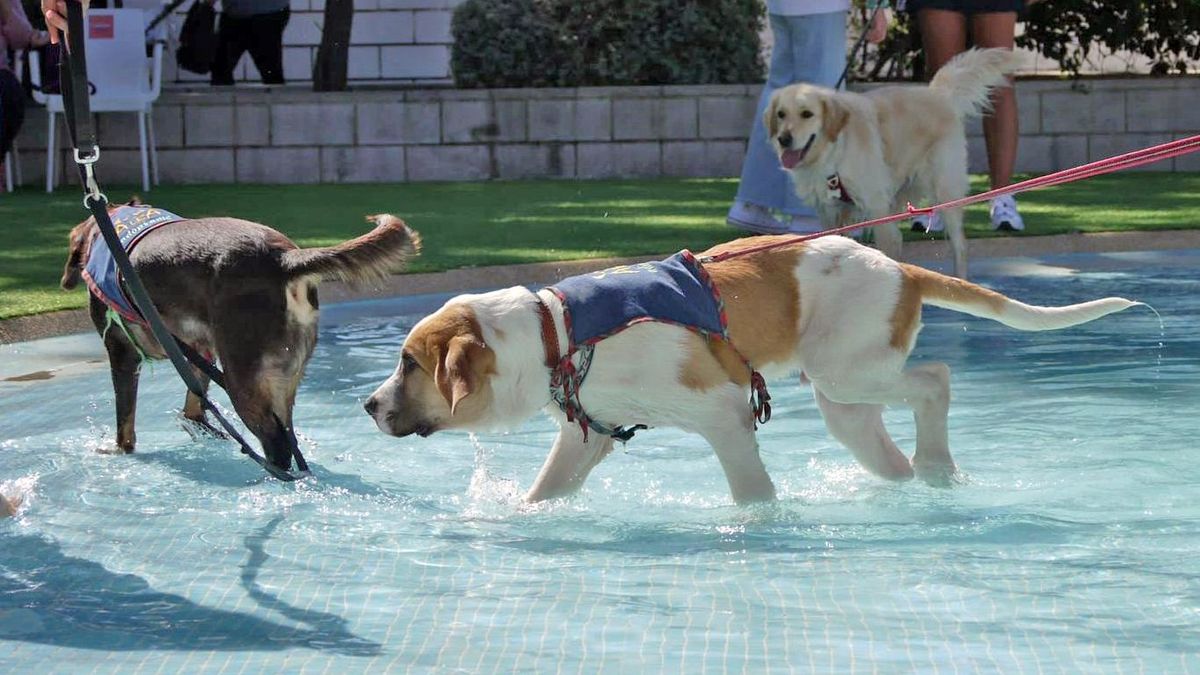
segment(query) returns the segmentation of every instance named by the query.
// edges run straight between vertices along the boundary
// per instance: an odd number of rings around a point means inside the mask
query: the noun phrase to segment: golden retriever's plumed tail
[[[374,222],[376,226],[373,230],[359,237],[331,247],[299,249],[288,251],[283,255],[283,266],[289,278],[314,277],[324,280],[339,280],[353,285],[382,280],[399,269],[405,263],[419,253],[421,242],[419,234],[407,226],[400,218],[387,214],[367,216],[368,222]]]
[[[1143,304],[1118,297],[1110,297],[1067,306],[1049,307],[1029,305],[964,280],[947,276],[908,264],[902,265],[906,275],[917,283],[923,303],[996,321],[1012,328],[1028,331],[1039,331],[1065,328],[1089,322],[1110,314]]]
[[[993,89],[1009,85],[1007,77],[1016,70],[1020,58],[1010,49],[972,49],[957,55],[937,72],[929,84],[930,89],[943,93],[951,103],[956,112],[963,118],[980,115],[990,108],[990,94]]]

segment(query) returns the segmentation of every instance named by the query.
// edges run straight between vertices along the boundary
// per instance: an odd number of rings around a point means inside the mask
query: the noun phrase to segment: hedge
[[[454,41],[451,57],[455,83],[461,87],[547,87],[741,83],[762,81],[763,73],[758,34],[765,16],[760,0],[513,0],[466,0],[455,9],[451,26]]]

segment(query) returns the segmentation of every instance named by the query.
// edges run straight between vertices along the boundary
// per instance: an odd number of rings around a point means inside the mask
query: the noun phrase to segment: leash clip
[[[98,160],[100,155],[100,150],[97,146],[92,148],[90,154],[84,155],[77,147],[74,151],[74,158],[77,164],[83,168],[85,176],[85,187],[87,191],[84,198],[84,207],[90,209],[92,203],[107,203],[107,198],[100,190],[95,174],[94,165]]]

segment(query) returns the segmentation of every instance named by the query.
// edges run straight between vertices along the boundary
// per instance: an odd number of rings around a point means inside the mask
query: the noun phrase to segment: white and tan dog
[[[807,84],[792,85],[775,91],[763,116],[769,139],[777,151],[782,167],[790,173],[798,194],[817,209],[823,226],[829,228],[903,212],[909,202],[919,204],[924,200],[941,203],[964,196],[968,192],[967,149],[963,120],[986,110],[991,90],[1008,84],[1007,76],[1017,67],[1017,58],[1010,49],[969,50],[955,57],[936,73],[929,86],[890,86],[859,93],[837,91]],[[940,211],[953,251],[955,275],[966,279],[967,263],[962,208]],[[901,254],[902,239],[896,224],[874,228],[880,249],[895,259]]]
[[[843,237],[830,236],[703,264],[724,298],[732,346],[767,376],[802,372],[812,383],[818,405],[832,435],[848,447],[864,468],[887,479],[909,479],[916,473],[930,480],[944,480],[955,468],[948,445],[949,368],[943,363],[904,367],[919,330],[922,303],[992,319],[1023,331],[1070,327],[1139,304],[1117,297],[1062,307],[1033,307],[964,281],[896,261]],[[589,438],[552,402],[547,354],[567,349],[562,304],[552,292],[515,287],[485,294],[459,295],[416,325],[406,339],[398,369],[370,397],[365,407],[383,432],[399,437],[453,429],[468,430],[513,427],[543,409],[559,422],[560,432],[526,499],[534,501],[572,493],[613,446],[612,439],[592,432]],[[598,343],[578,400],[591,417],[609,425],[675,426],[704,436],[718,456],[736,502],[771,500],[776,491],[760,457],[748,402],[749,372],[727,342],[706,339],[686,328],[664,323],[638,323]],[[897,448],[883,426],[882,410],[889,403],[912,407],[916,423],[916,449],[912,461]],[[785,241],[787,237],[754,237],[719,245],[699,258]]]

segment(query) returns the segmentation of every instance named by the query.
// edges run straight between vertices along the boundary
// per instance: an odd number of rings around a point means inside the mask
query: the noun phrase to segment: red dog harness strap
[[[828,195],[831,200],[853,205],[854,201],[846,189],[841,179],[839,174],[835,173],[826,178],[826,184]]]

